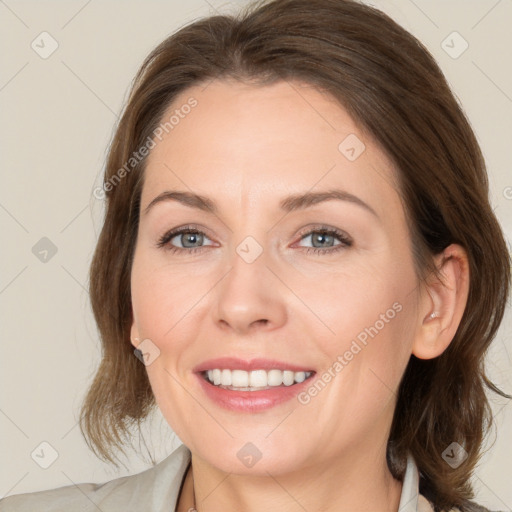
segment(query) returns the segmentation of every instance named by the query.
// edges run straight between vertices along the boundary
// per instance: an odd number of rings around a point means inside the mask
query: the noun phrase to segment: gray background
[[[100,482],[143,470],[149,466],[131,451],[128,471],[114,469],[99,461],[88,449],[76,424],[78,408],[100,358],[99,340],[88,302],[87,272],[103,215],[103,203],[91,194],[99,184],[107,147],[130,82],[147,53],[173,31],[194,19],[217,12],[228,13],[247,3],[207,0],[169,1],[28,1],[0,0],[0,32],[2,55],[0,83],[2,178],[0,193],[0,221],[3,234],[0,292],[2,347],[0,387],[0,421],[2,464],[0,471],[0,496],[86,482]],[[512,237],[512,177],[509,154],[512,137],[512,90],[511,51],[512,0],[376,0],[370,3],[386,12],[421,40],[436,58],[469,117],[487,160],[491,189],[491,200],[509,241]],[[484,456],[474,479],[478,501],[491,508],[510,511],[512,507],[511,469],[512,451],[512,405],[505,400],[492,399],[498,428],[496,442]],[[512,323],[510,309],[487,360],[490,374],[501,388],[512,393]],[[158,411],[147,425],[146,434],[159,461],[180,443]],[[52,44],[59,44],[53,54],[47,56]]]

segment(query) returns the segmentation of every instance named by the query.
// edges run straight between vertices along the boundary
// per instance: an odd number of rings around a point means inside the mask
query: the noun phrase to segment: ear
[[[452,341],[458,328],[466,306],[469,289],[469,269],[467,253],[460,245],[452,244],[441,253],[435,256],[436,267],[440,270],[442,279],[440,280],[432,273],[422,284],[419,306],[418,327],[411,352],[420,359],[432,359],[442,354]]]
[[[132,313],[132,323],[130,331],[130,341],[132,345],[136,348],[137,348],[140,343],[140,339],[138,327],[137,327],[135,319],[133,312]]]

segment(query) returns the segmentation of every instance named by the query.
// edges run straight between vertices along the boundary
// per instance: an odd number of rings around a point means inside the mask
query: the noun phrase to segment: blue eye
[[[208,246],[196,244],[203,244],[205,239],[209,240],[203,232],[191,226],[185,226],[165,233],[160,239],[157,244],[157,248],[164,248],[173,253],[195,253],[203,250]],[[311,230],[301,235],[301,241],[311,236],[314,244],[320,244],[320,246],[307,247],[299,246],[307,253],[326,254],[330,254],[351,246],[354,242],[344,233],[335,229],[322,226]],[[181,246],[174,245],[171,241],[177,237]],[[339,240],[339,244],[334,244],[335,240]]]
[[[313,229],[304,234],[301,238],[301,241],[309,237],[311,237],[313,245],[318,242],[319,246],[305,247],[306,252],[323,253],[333,253],[352,245],[352,240],[345,234],[335,229],[323,227],[321,228]],[[334,240],[338,240],[340,243],[334,245]]]
[[[157,246],[161,248],[165,246],[169,250],[172,252],[179,252],[183,251],[192,252],[203,249],[204,246],[195,246],[193,244],[202,243],[207,236],[202,231],[186,226],[181,228],[168,232],[159,239]],[[178,247],[170,243],[172,239],[176,238],[177,236],[182,246]]]

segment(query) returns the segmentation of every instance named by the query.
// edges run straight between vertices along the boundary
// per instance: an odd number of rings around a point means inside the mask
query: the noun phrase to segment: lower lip
[[[226,409],[243,412],[257,412],[269,409],[290,400],[299,394],[305,387],[310,385],[311,380],[314,374],[302,382],[289,386],[277,386],[271,389],[255,391],[235,391],[221,388],[212,384],[203,377],[201,373],[196,373],[202,388],[208,397],[218,405]]]

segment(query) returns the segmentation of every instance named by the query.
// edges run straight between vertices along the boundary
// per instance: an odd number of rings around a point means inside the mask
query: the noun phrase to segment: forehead
[[[187,189],[203,195],[218,197],[219,201],[234,206],[264,198],[268,205],[275,195],[276,203],[284,194],[301,193],[314,188],[342,188],[350,193],[371,197],[376,194],[394,203],[398,200],[392,165],[383,151],[367,136],[339,103],[331,96],[307,84],[283,81],[266,86],[249,85],[234,81],[217,80],[205,85],[190,87],[175,98],[163,117],[161,126],[168,126],[148,157],[141,206],[147,205],[155,195],[169,188]]]

